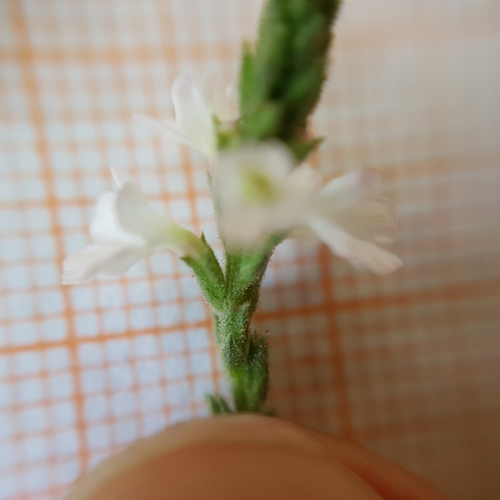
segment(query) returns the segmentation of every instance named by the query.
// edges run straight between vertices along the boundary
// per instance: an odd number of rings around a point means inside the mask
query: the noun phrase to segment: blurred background
[[[174,422],[205,414],[204,393],[227,389],[211,335],[211,319],[189,270],[168,253],[157,253],[119,279],[100,278],[76,288],[59,285],[63,257],[90,242],[87,229],[97,195],[112,187],[108,163],[128,169],[157,208],[197,232],[203,229],[214,242],[215,234],[202,158],[133,124],[132,113],[171,116],[170,85],[179,70],[216,71],[236,76],[242,38],[253,39],[261,4],[260,0],[0,0],[0,499],[56,499],[78,475],[113,452]],[[326,139],[315,161],[325,172],[339,174],[357,167],[375,167],[382,173],[384,194],[399,204],[400,235],[391,249],[403,258],[405,267],[387,278],[356,271],[321,247],[288,242],[279,247],[265,281],[258,319],[260,328],[271,330],[271,404],[280,416],[312,427],[350,437],[432,481],[455,500],[500,498],[500,3],[496,0],[346,0],[338,25],[331,75],[312,125]]]

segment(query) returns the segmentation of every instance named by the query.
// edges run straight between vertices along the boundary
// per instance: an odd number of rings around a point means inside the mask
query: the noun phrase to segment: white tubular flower
[[[295,160],[288,148],[279,142],[264,142],[221,153],[221,155],[213,176],[215,202],[219,213],[221,232],[228,246],[238,249],[255,247],[264,242],[266,238],[280,231],[287,230],[295,225],[305,207],[308,196],[314,190],[314,183],[306,171],[294,168]]]
[[[217,156],[217,140],[214,117],[223,123],[230,123],[236,120],[238,116],[236,93],[234,87],[225,83],[222,78],[215,75],[209,75],[203,78],[197,78],[191,75],[180,75],[175,80],[172,87],[171,95],[175,113],[175,120],[158,120],[138,114],[137,118],[160,127],[163,132],[172,140],[186,144],[204,153],[212,162]]]
[[[67,257],[64,263],[63,284],[74,284],[83,283],[98,274],[115,275],[123,274],[135,263],[154,250],[161,248],[169,248],[180,255],[198,258],[203,249],[202,241],[194,234],[163,216],[149,205],[143,193],[130,179],[119,176],[115,168],[111,170],[119,191],[104,193],[98,200],[94,217],[91,223],[90,230],[94,243],[80,251]]]
[[[395,238],[396,216],[394,206],[390,201],[372,196],[380,178],[374,170],[358,170],[335,179],[321,187],[322,181],[320,174],[306,165],[294,168],[295,160],[289,150],[282,143],[268,142],[243,147],[237,150],[222,153],[214,177],[214,191],[220,219],[221,232],[228,245],[236,249],[256,248],[272,235],[280,232],[308,228],[327,244],[335,254],[350,261],[354,266],[367,268],[379,274],[392,272],[402,265],[400,259],[374,243],[388,243]]]

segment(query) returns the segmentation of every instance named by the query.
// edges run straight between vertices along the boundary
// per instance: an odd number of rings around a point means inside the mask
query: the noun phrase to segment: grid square
[[[81,383],[83,392],[87,394],[98,393],[102,393],[107,387],[105,373],[104,369],[86,369],[81,371]]]
[[[27,403],[32,403],[40,401],[44,398],[44,386],[41,380],[35,379],[26,379],[18,382],[16,389],[15,398],[20,404]]]
[[[133,385],[134,379],[133,372],[131,366],[123,364],[118,365],[112,365],[108,370],[108,375],[109,385],[111,390],[117,390],[129,388]]]
[[[22,447],[23,451],[23,459],[27,462],[42,462],[48,459],[49,456],[47,439],[44,437],[39,437],[35,438],[30,438],[25,440]]]
[[[163,390],[159,387],[150,387],[141,389],[139,396],[139,402],[141,411],[147,416],[153,411],[161,411],[163,407]]]
[[[158,341],[156,337],[152,335],[142,335],[134,338],[134,350],[135,354],[139,357],[150,357],[156,355],[158,351]]]
[[[67,325],[66,321],[62,318],[50,318],[42,321],[42,328],[43,336],[44,340],[49,341],[57,341],[65,339],[67,336]]]
[[[45,408],[42,407],[26,408],[20,412],[20,427],[24,433],[28,434],[33,432],[42,431],[48,426],[47,414],[46,413]]]
[[[42,366],[42,362],[40,354],[36,352],[32,351],[18,353],[15,357],[14,360],[15,371],[16,375],[36,374],[40,371]]]
[[[7,414],[0,414],[0,440],[4,440],[14,435],[17,429],[17,423],[15,426],[13,418]]]
[[[173,382],[168,384],[166,391],[166,399],[167,403],[173,407],[180,406],[185,406],[189,404],[190,400],[190,392],[188,383],[185,381],[180,382]]]
[[[18,323],[14,323],[10,328],[10,334],[9,339],[11,344],[20,346],[23,345],[28,345],[36,343],[38,336],[38,327],[35,323],[31,322],[24,322],[22,321]]]
[[[161,370],[159,361],[153,360],[139,360],[136,365],[137,375],[137,379],[140,384],[148,385],[149,384],[158,384],[161,379]]]
[[[185,379],[188,375],[188,368],[187,359],[184,357],[177,357],[167,358],[164,363],[164,371],[165,375],[168,380],[179,379]]]
[[[35,266],[34,271],[34,283],[38,286],[43,286],[41,287],[58,285],[60,281],[60,273],[55,264],[51,263],[40,263]]]
[[[119,285],[115,283],[101,284],[98,289],[98,296],[99,306],[106,310],[122,307],[124,303],[124,293],[123,288]]]
[[[114,431],[115,441],[119,444],[127,444],[132,442],[136,440],[138,436],[138,424],[135,420],[129,419],[127,420],[122,420],[118,421],[115,425]]]
[[[163,280],[154,280],[154,286],[155,298],[158,302],[165,303],[172,302],[178,300],[179,296],[179,292],[177,284],[171,279],[167,279]]]
[[[169,204],[170,210],[170,214],[173,220],[180,222],[186,221],[191,219],[192,215],[188,200],[178,199],[176,200],[172,200]]]
[[[28,268],[21,266],[9,266],[3,270],[3,276],[2,283],[5,288],[13,290],[24,290],[30,287],[30,274]]]
[[[49,377],[49,388],[50,394],[53,399],[59,399],[68,398],[73,395],[74,391],[74,386],[72,376],[70,373],[59,373]]]
[[[61,428],[73,425],[76,420],[76,414],[75,403],[68,401],[63,401],[51,405],[50,410],[50,420],[55,428]]]
[[[135,329],[141,331],[151,328],[156,324],[156,320],[154,312],[150,307],[145,307],[141,308],[135,308],[131,310],[130,315],[130,325]]]
[[[63,312],[64,308],[64,300],[62,292],[58,290],[48,291],[37,294],[36,298],[37,308],[39,312],[43,315],[47,316],[59,314]]]
[[[104,420],[109,414],[109,406],[106,396],[101,395],[94,397],[90,398],[86,398],[84,407],[85,415],[86,420],[90,422]]]
[[[207,318],[205,304],[201,301],[187,301],[187,299],[185,303],[184,312],[185,318],[189,320],[194,323],[203,321]]]
[[[0,255],[2,258],[2,260],[13,261],[21,260],[25,258],[26,254],[26,241],[22,238],[4,238],[0,243]]]
[[[175,325],[179,325],[181,322],[181,307],[176,304],[170,305],[166,304],[161,306],[156,309],[158,325],[162,327],[171,327]]]
[[[109,333],[120,333],[126,331],[128,325],[127,316],[124,311],[108,311],[103,314],[103,328],[104,332]]]
[[[212,363],[211,358],[209,353],[193,353],[190,357],[190,367],[193,374],[201,376],[202,375],[207,375],[211,374],[212,370]]]
[[[86,433],[87,437],[87,446],[92,450],[99,450],[104,449],[109,447],[111,443],[111,437],[110,430],[108,425],[92,425],[94,426],[89,426]]]
[[[15,458],[16,452],[13,444],[8,443],[6,444],[0,444],[0,470],[11,467],[15,464]]]
[[[135,413],[137,410],[137,403],[135,395],[131,392],[120,392],[114,394],[111,398],[111,405],[112,413],[117,417],[129,415]]]
[[[179,172],[166,172],[166,187],[169,194],[184,194],[187,188],[186,185],[186,179],[184,174]]]
[[[99,323],[98,316],[92,312],[88,314],[80,314],[75,316],[75,326],[77,334],[82,337],[91,337],[96,336],[99,332]]]

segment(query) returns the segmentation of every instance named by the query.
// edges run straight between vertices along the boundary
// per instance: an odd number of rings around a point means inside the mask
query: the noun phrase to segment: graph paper
[[[112,453],[175,422],[207,414],[205,394],[229,391],[212,334],[212,319],[190,270],[169,252],[156,252],[118,279],[97,278],[82,286],[62,287],[60,281],[62,259],[90,242],[88,229],[97,196],[113,188],[108,164],[122,168],[138,182],[155,208],[217,244],[203,157],[133,122],[132,114],[172,117],[169,87],[179,71],[218,72],[236,79],[242,39],[253,40],[261,4],[257,1],[229,0],[0,0],[0,499],[54,499],[66,492],[73,480]],[[287,241],[278,248],[264,281],[256,327],[270,332],[271,405],[282,418],[354,439],[429,479],[455,499],[495,499],[500,489],[500,140],[500,5],[493,0],[380,1],[346,0],[338,25],[330,77],[312,124],[316,133],[327,137],[314,162],[330,176],[361,167],[377,168],[382,175],[382,194],[398,203],[400,236],[391,248],[406,264],[395,274],[384,278],[354,270],[319,244]]]

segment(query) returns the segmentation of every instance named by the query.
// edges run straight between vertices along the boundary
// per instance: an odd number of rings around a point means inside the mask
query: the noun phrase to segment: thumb
[[[308,431],[293,424],[274,418],[244,415],[197,420],[169,428],[157,435],[147,439],[109,459],[77,483],[66,500],[252,500],[302,499],[315,500],[424,500],[440,500],[444,498],[426,488],[420,481],[393,464],[367,452],[322,434]]]

